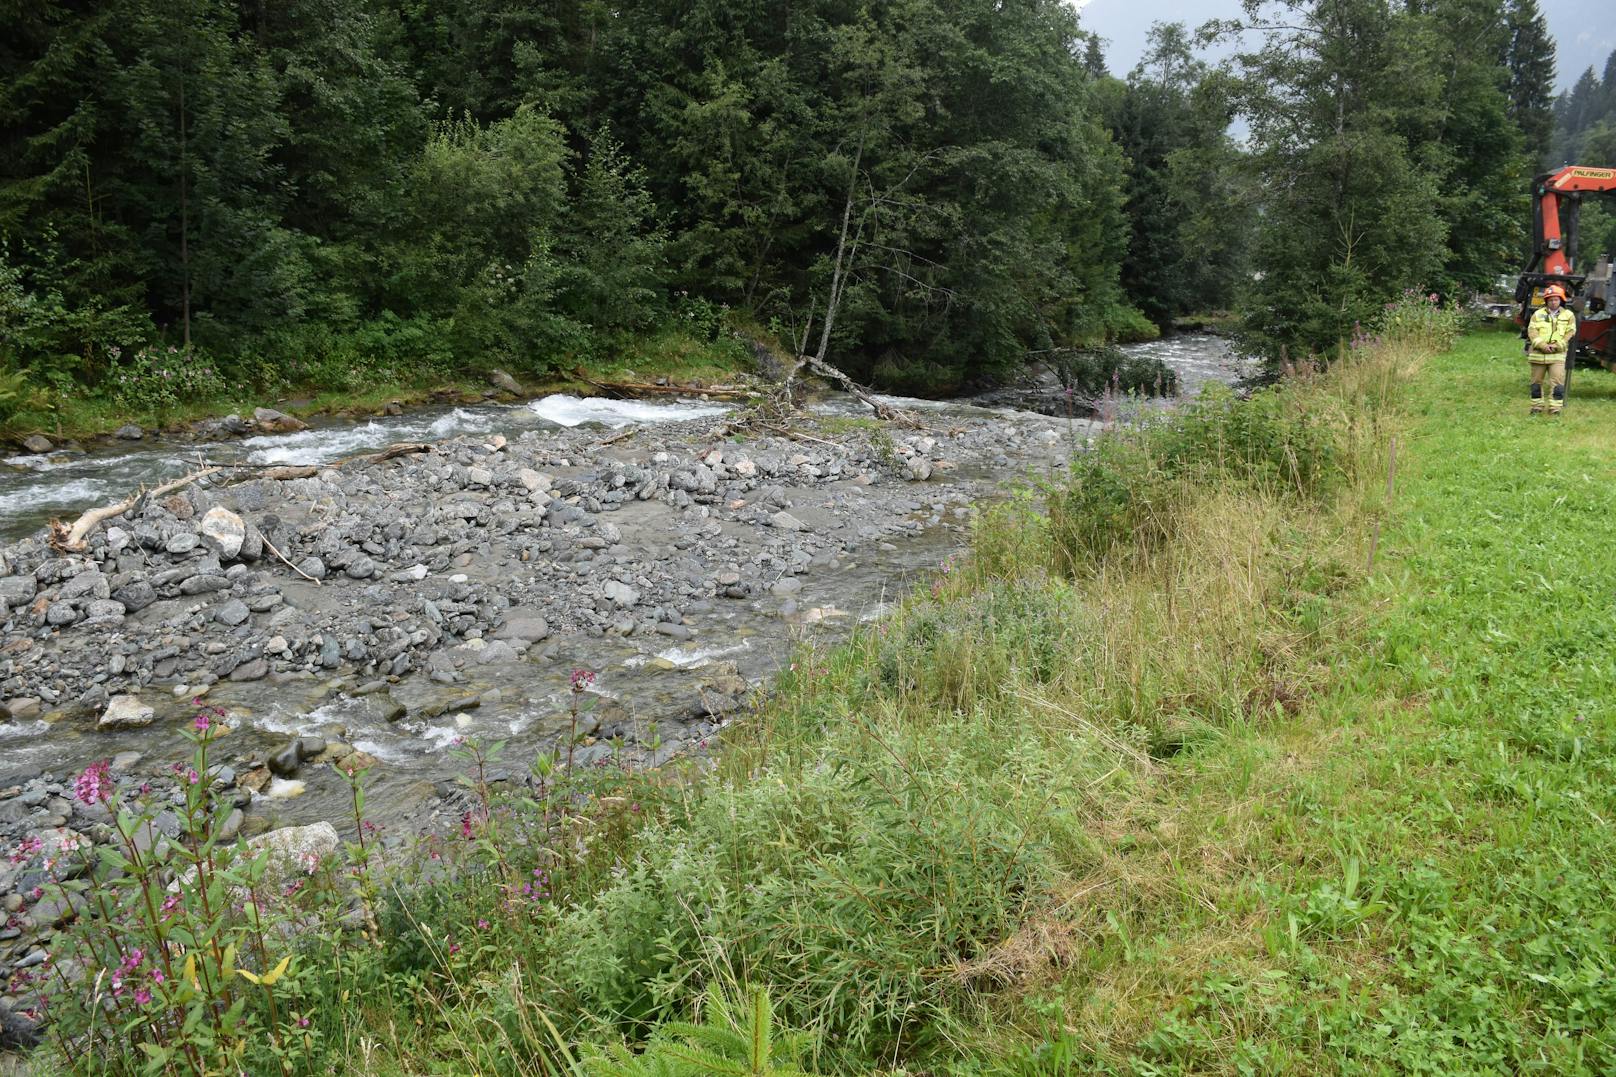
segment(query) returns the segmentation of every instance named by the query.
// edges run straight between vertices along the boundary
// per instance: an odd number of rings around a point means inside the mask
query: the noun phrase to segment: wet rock
[[[487,378],[489,384],[502,391],[510,394],[519,396],[523,393],[521,387],[514,378],[505,371],[496,368],[488,371]]]
[[[296,774],[304,759],[299,740],[294,740],[270,756],[267,762],[267,767],[271,774],[278,777],[289,778]]]
[[[253,420],[259,430],[268,433],[291,433],[307,429],[307,424],[293,417],[274,409],[260,407],[254,409]]]
[[[155,717],[154,708],[141,702],[137,695],[114,695],[97,723],[97,728],[103,730],[120,730],[140,728],[150,725]]]
[[[221,506],[214,506],[204,514],[198,528],[198,533],[222,560],[232,560],[238,556],[245,540],[246,528],[244,521],[236,514]]]
[[[24,438],[21,443],[23,448],[30,453],[41,454],[50,453],[54,448],[53,443],[43,435],[35,434]]]
[[[118,439],[136,441],[142,440],[144,436],[144,430],[137,424],[125,424],[115,430],[113,436]]]
[[[19,696],[6,701],[3,708],[12,720],[21,721],[31,720],[39,717],[43,709],[42,701],[38,697],[26,696]]]

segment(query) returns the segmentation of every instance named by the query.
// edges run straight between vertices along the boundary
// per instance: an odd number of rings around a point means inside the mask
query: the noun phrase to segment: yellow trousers
[[[1563,355],[1540,357],[1535,355],[1530,357],[1531,375],[1531,386],[1530,391],[1533,413],[1544,410],[1543,383],[1547,377],[1550,389],[1547,408],[1550,413],[1558,413],[1564,405],[1565,359]]]

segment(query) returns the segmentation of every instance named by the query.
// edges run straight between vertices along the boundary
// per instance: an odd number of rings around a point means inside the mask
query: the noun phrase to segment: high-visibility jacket
[[[1536,309],[1528,324],[1528,339],[1532,347],[1529,357],[1535,359],[1546,352],[1564,356],[1576,331],[1576,317],[1567,306],[1562,305],[1559,311],[1552,315],[1546,307]]]

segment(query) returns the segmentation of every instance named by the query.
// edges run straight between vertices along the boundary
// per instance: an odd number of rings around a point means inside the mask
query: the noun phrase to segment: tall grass
[[[1215,394],[1181,414],[1111,438],[1052,488],[1028,491],[981,515],[971,550],[890,617],[829,652],[804,651],[756,715],[732,729],[713,772],[547,784],[556,760],[535,765],[541,794],[487,789],[447,872],[427,853],[380,890],[381,937],[361,948],[328,939],[298,963],[298,992],[313,1020],[306,1058],[353,1072],[573,1074],[611,1065],[717,988],[745,998],[766,987],[772,1023],[802,1035],[803,1067],[836,1074],[951,1064],[1034,992],[1129,947],[1159,902],[1194,899],[1195,880],[1141,872],[1130,855],[1173,819],[1167,759],[1202,751],[1231,733],[1281,722],[1303,704],[1350,635],[1343,595],[1363,570],[1365,537],[1383,502],[1385,453],[1396,428],[1395,398],[1423,350],[1398,340],[1242,401]]]

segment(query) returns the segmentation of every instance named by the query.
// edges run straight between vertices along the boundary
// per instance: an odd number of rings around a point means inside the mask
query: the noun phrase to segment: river
[[[522,771],[535,752],[553,746],[570,722],[568,673],[585,668],[598,674],[592,701],[610,713],[631,716],[626,737],[644,747],[660,738],[656,759],[696,745],[721,723],[691,718],[705,676],[726,662],[751,683],[765,684],[799,642],[834,643],[861,621],[875,619],[921,575],[932,570],[965,542],[970,508],[1006,485],[1061,465],[1072,426],[1028,413],[986,412],[965,402],[893,401],[922,413],[930,425],[999,423],[1042,451],[1012,458],[990,452],[941,481],[914,483],[877,507],[881,513],[902,511],[900,532],[803,565],[789,597],[767,592],[753,601],[694,604],[695,638],[589,632],[557,633],[516,664],[469,668],[451,687],[414,673],[398,679],[383,695],[353,695],[354,677],[214,684],[209,699],[230,709],[235,732],[223,743],[230,755],[263,757],[299,734],[337,737],[379,760],[369,804],[383,822],[415,827],[435,797],[434,784],[464,768],[446,750],[460,738],[506,742],[506,770]],[[0,530],[9,541],[29,533],[53,516],[68,516],[209,462],[320,464],[400,442],[549,432],[559,439],[581,431],[644,430],[722,416],[726,406],[696,401],[653,403],[550,396],[523,404],[444,408],[362,421],[325,420],[300,433],[205,444],[154,439],[119,447],[9,457],[0,471]],[[0,787],[51,772],[59,779],[86,763],[124,751],[138,751],[155,767],[184,753],[177,720],[117,734],[98,732],[90,722],[67,720],[0,721]],[[303,769],[296,782],[278,782],[253,807],[277,825],[343,816],[347,788],[324,767]],[[1193,393],[1210,381],[1232,382],[1241,372],[1223,339],[1194,333],[1129,348],[1161,359],[1178,371],[1184,392]],[[615,514],[626,544],[655,547],[665,520],[651,512],[658,502],[638,502]],[[834,503],[864,496],[851,482],[821,487]],[[862,413],[855,401],[834,399],[819,410],[849,416]],[[555,470],[559,477],[589,469],[590,461]],[[408,713],[395,721],[379,699]],[[328,601],[310,588],[306,602]]]

